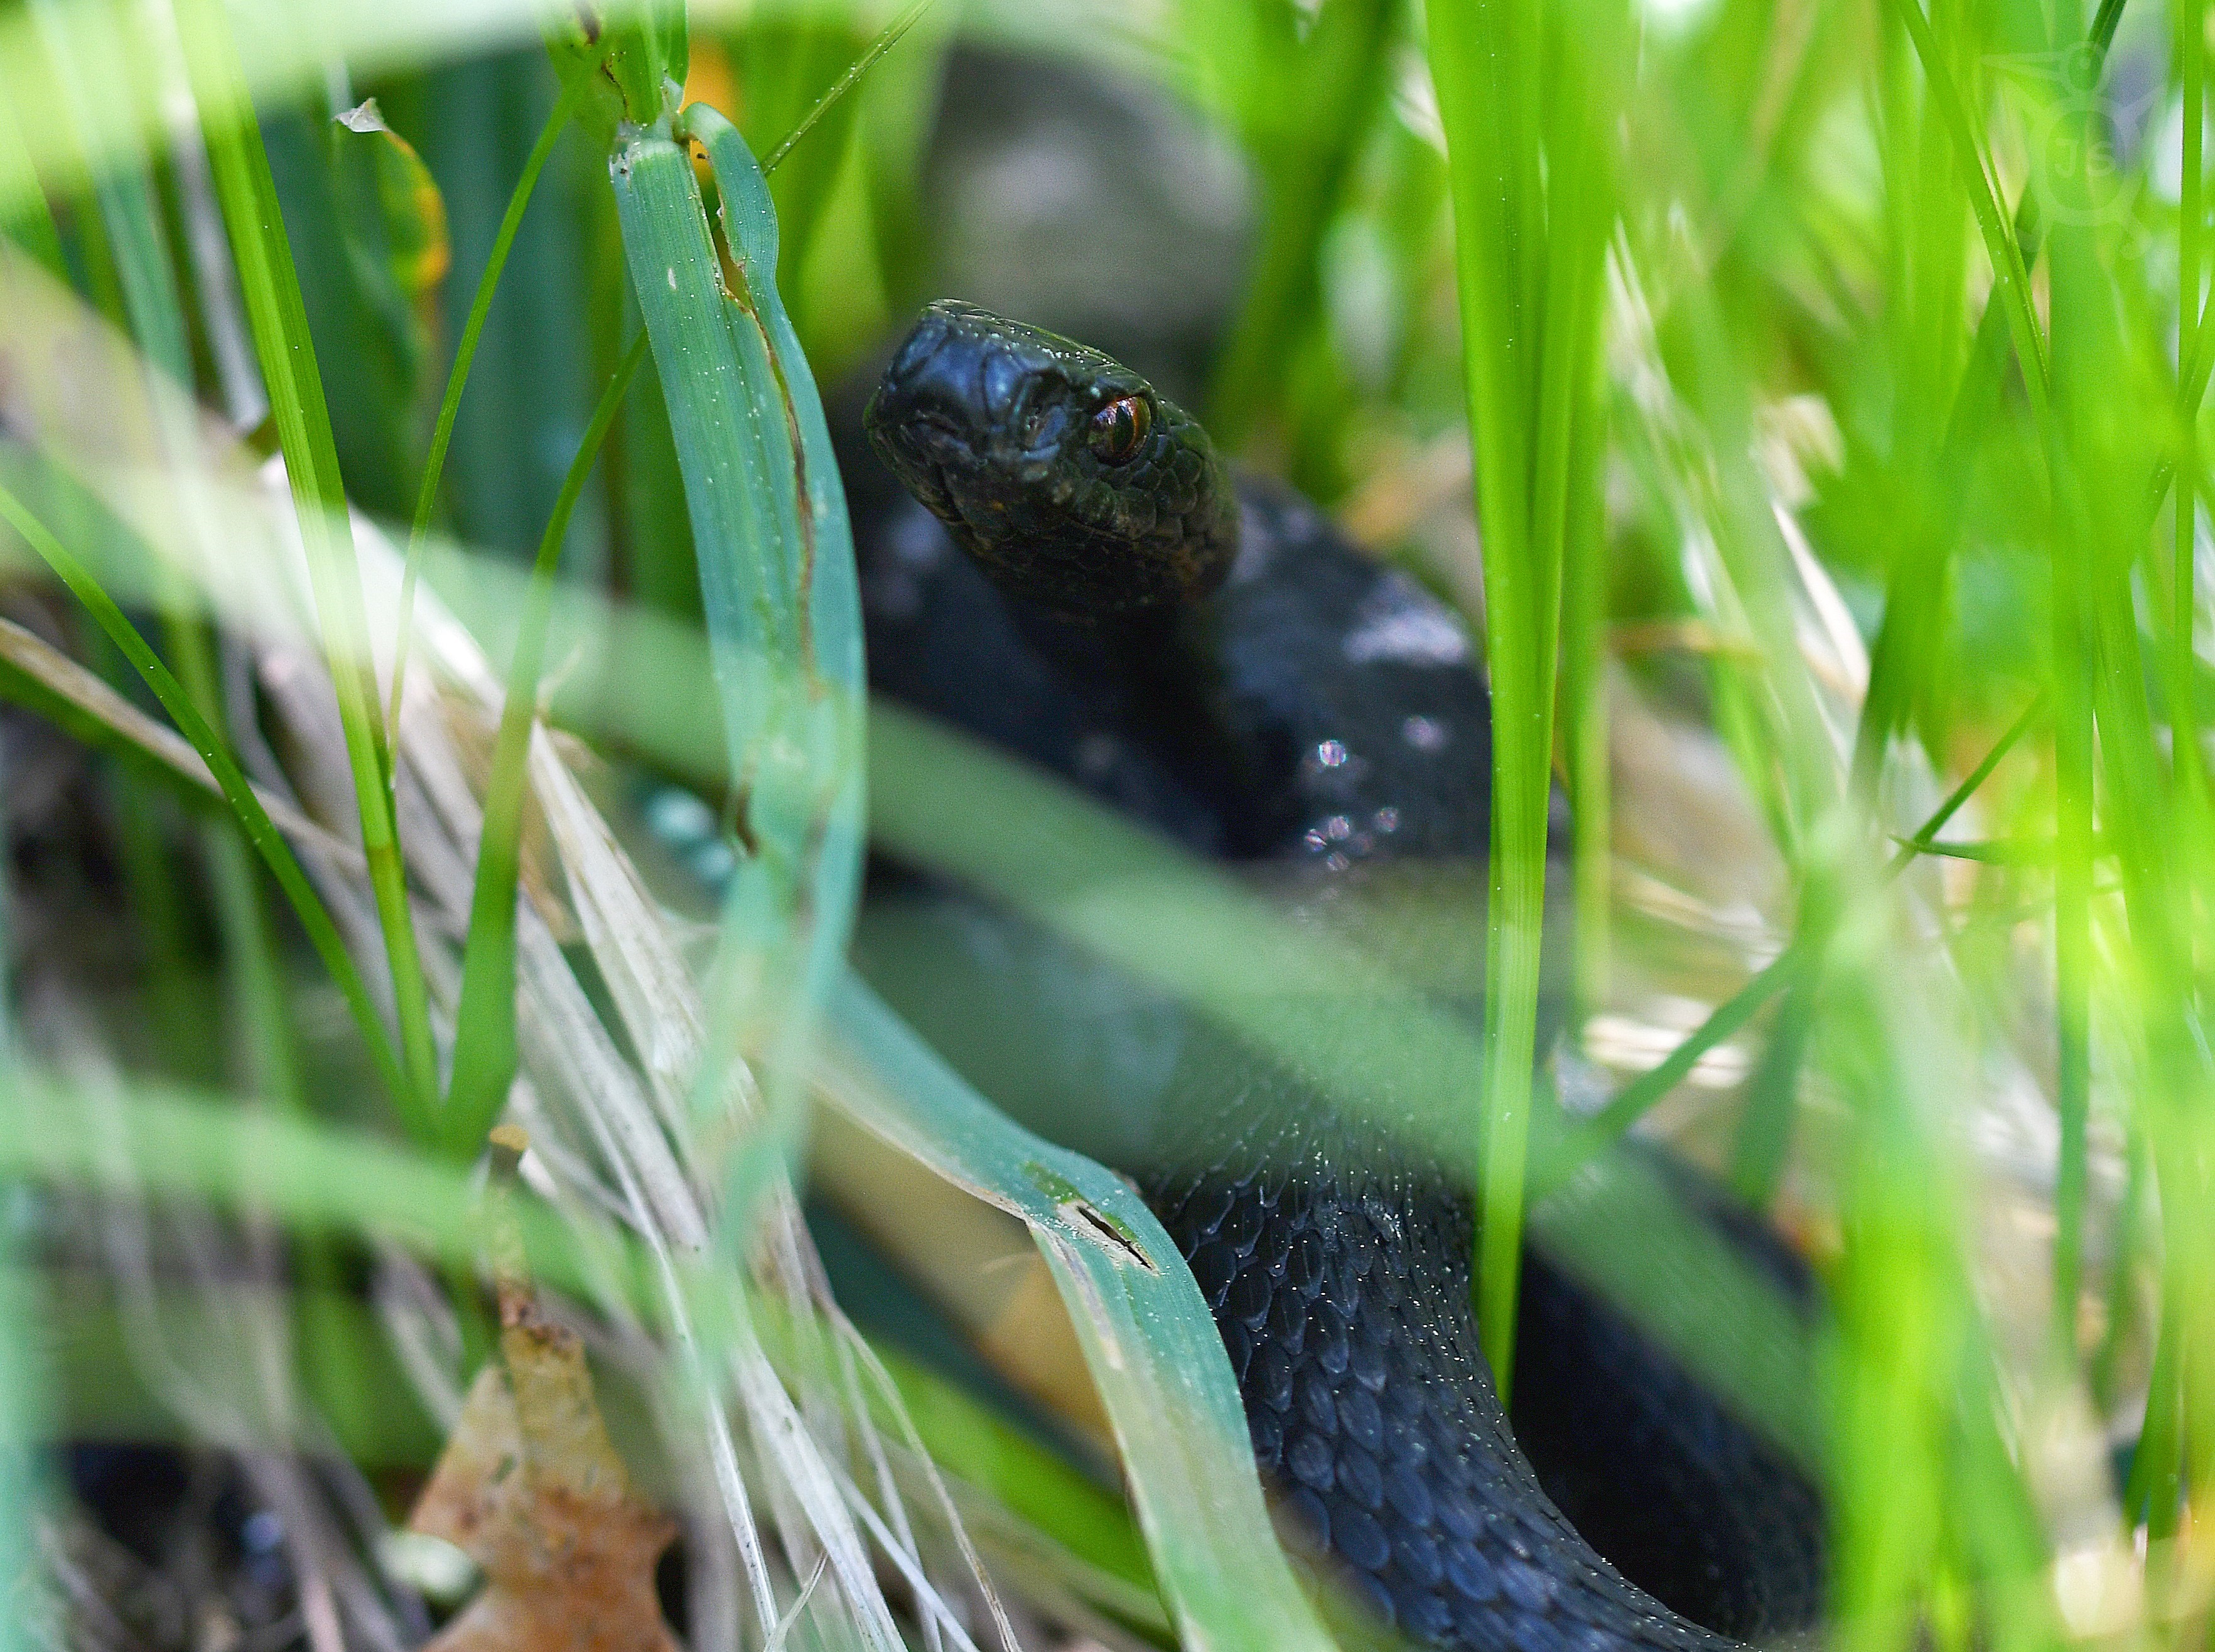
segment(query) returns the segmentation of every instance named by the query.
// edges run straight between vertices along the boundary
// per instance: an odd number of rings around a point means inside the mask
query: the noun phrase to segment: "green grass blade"
[[[1907,32],[1953,143],[1956,162],[1963,175],[1973,214],[1993,271],[1996,293],[2010,333],[2034,414],[2041,426],[2046,423],[2051,369],[2046,346],[2034,309],[2028,268],[2013,220],[2001,213],[1996,168],[1979,136],[1979,129],[1920,8],[1919,0],[1889,0],[1890,6]]]
[[[765,1050],[772,1096],[791,1097],[817,1009],[837,977],[858,890],[862,822],[858,720],[862,672],[858,595],[844,502],[815,389],[775,290],[776,223],[765,182],[733,129],[697,105],[686,114],[689,132],[707,146],[723,201],[725,238],[744,291],[727,294],[686,149],[658,132],[631,136],[612,161],[617,200],[635,287],[653,349],[686,486],[743,856],[727,898],[718,979],[733,982],[742,967],[758,986],[744,996],[717,991],[711,1053],[746,1047]],[[788,1142],[796,1134],[796,1117],[780,1104],[776,1131]],[[721,1060],[709,1060],[696,1083],[718,1085]]]
[[[1256,1649],[1329,1648],[1332,1644],[1291,1573],[1269,1525],[1232,1374],[1212,1317],[1171,1239],[1132,1191],[1108,1171],[1024,1132],[972,1091],[858,980],[847,976],[831,1000],[824,1086],[834,1102],[867,1128],[946,1178],[1022,1220],[1033,1231],[1079,1333],[1088,1366],[1118,1434],[1132,1501],[1153,1557],[1157,1582],[1187,1644]]]
[[[1486,1028],[1476,1278],[1481,1339],[1503,1398],[1512,1389],[1512,1348],[1518,1285],[1539,945],[1543,923],[1544,792],[1550,780],[1552,682],[1537,676],[1546,586],[1560,565],[1533,541],[1527,436],[1531,413],[1536,295],[1528,290],[1524,266],[1540,251],[1523,245],[1527,172],[1536,172],[1539,135],[1531,122],[1518,122],[1515,77],[1534,72],[1535,29],[1517,40],[1514,23],[1535,21],[1512,0],[1484,3],[1443,8],[1430,16],[1431,60],[1448,144],[1470,409],[1485,565],[1487,651],[1494,708],[1491,866],[1486,958]],[[1540,794],[1534,844],[1533,779]]]
[[[297,276],[255,114],[241,83],[229,23],[220,0],[181,0],[177,15],[190,76],[207,138],[212,169],[292,491],[328,668],[336,690],[370,873],[393,987],[408,1099],[402,1119],[426,1141],[438,1094],[437,1062],[390,787],[390,757],[379,703],[345,493]]]
[[[1206,401],[1207,424],[1218,442],[1233,451],[1263,433],[1281,442],[1294,459],[1296,480],[1326,486],[1333,479],[1318,470],[1316,448],[1325,422],[1286,382],[1286,364],[1309,346],[1323,326],[1322,245],[1327,230],[1343,207],[1364,150],[1385,107],[1401,19],[1396,7],[1380,0],[1345,0],[1310,14],[1288,4],[1233,4],[1242,50],[1225,52],[1222,69],[1234,83],[1232,115],[1253,164],[1261,198],[1257,236],[1238,310],[1218,358]]]
[[[0,1092],[0,1178],[44,1181],[126,1196],[197,1198],[233,1215],[256,1214],[307,1232],[384,1235],[427,1256],[468,1268],[479,1262],[485,1234],[480,1202],[466,1169],[362,1133],[312,1123],[275,1110],[240,1107],[236,1099],[179,1087],[136,1084],[123,1091],[73,1082],[27,1066],[16,1067]],[[534,1272],[549,1284],[588,1294],[606,1276],[599,1262],[619,1254],[611,1248],[589,1264],[565,1223],[541,1205],[518,1204]],[[639,1285],[631,1300],[649,1304],[643,1269],[634,1265],[624,1278]]]
[[[2184,1488],[2181,1386],[2177,1367],[2180,1327],[2165,1307],[2159,1321],[2144,1421],[2134,1447],[2123,1496],[2123,1514],[2133,1524],[2144,1520],[2151,1539],[2158,1539],[2175,1534]]]
[[[2052,1285],[2057,1345],[2074,1354],[2083,1251],[2083,1218],[2088,1186],[2094,952],[2092,909],[2095,845],[2095,772],[2104,749],[2111,774],[2121,760],[2122,728],[2106,725],[2117,702],[2101,707],[2102,564],[2114,543],[2097,521],[2093,493],[2106,468],[2098,431],[2099,406],[2117,358],[2101,309],[2108,302],[2093,242],[2076,198],[2065,196],[2048,246],[2053,392],[2059,428],[2051,431],[2048,463],[2055,496],[2051,529],[2053,670],[2057,680],[2054,753],[2056,1108],[2060,1131],[2056,1178]],[[2063,141],[2089,141],[2090,124],[2080,110],[2061,112]]]
[[[2083,1216],[2089,1172],[2087,1136],[2091,1081],[2090,1033],[2093,961],[2091,907],[2093,888],[2095,720],[2090,696],[2081,679],[2091,644],[2083,629],[2082,597],[2065,590],[2057,602],[2056,653],[2064,682],[2056,742],[2055,953],[2057,1042],[2055,1092],[2059,1131],[2053,1286],[2058,1325],[2072,1328],[2082,1282]],[[2056,548],[2057,586],[2075,584],[2065,567],[2070,554]]]
[[[83,603],[115,646],[127,658],[212,772],[242,829],[285,891],[316,950],[347,1000],[381,1076],[410,1127],[426,1128],[428,1119],[412,1111],[416,1104],[362,979],[328,915],[239,767],[178,681],[81,563],[28,511],[13,493],[0,486],[0,513]]]
[[[554,584],[571,516],[646,348],[642,333],[629,351],[598,405],[565,479],[536,558],[518,627],[488,779],[457,1011],[451,1085],[441,1123],[445,1147],[458,1157],[473,1157],[504,1105],[518,1063],[515,1022],[515,927],[527,756],[534,723]]]
[[[40,189],[19,124],[19,113],[6,97],[0,97],[0,177],[28,180],[28,187],[17,193],[0,217],[0,232],[31,254],[57,281],[67,281],[66,266],[58,231],[44,193]],[[0,189],[0,200],[9,200],[9,193]]]
[[[1749,1085],[1746,1103],[1733,1141],[1726,1180],[1749,1209],[1767,1210],[1774,1201],[1789,1159],[1799,1098],[1801,1073],[1811,1048],[1819,1013],[1822,974],[1817,949],[1811,947],[1800,952],[1799,965],[1785,990]],[[1803,912],[1801,921],[1806,929],[1827,929],[1835,920]],[[1810,905],[1819,898],[1812,889]]]
[[[187,325],[146,157],[126,136],[118,165],[95,185],[132,333],[146,357],[148,367],[185,391],[193,381]],[[258,1088],[298,1105],[297,1066],[261,892],[254,885],[248,846],[230,831],[211,831],[203,839],[226,959],[248,1035],[248,1053]],[[60,0],[35,0],[34,15],[45,31],[69,113],[83,134],[99,125],[101,82],[80,58],[87,51],[101,63],[127,63],[121,35],[87,3],[77,8],[83,26],[74,31],[61,25]],[[201,716],[214,728],[225,716],[209,638],[182,578],[157,557],[151,569],[168,646],[177,676]],[[202,507],[196,431],[182,395],[150,395],[160,456],[175,478],[181,506],[206,552],[212,555],[218,537]]]
[[[1580,489],[1585,508],[1568,534],[1563,578],[1561,710],[1572,820],[1572,909],[1574,918],[1574,1016],[1581,1018],[1605,1000],[1612,959],[1613,811],[1606,619],[1609,558],[1604,510],[1596,489]],[[1580,434],[1584,444],[1604,453],[1605,432],[1587,428]],[[1580,470],[1595,462],[1592,453],[1580,455]]]
[[[0,1283],[0,1576],[9,1580],[10,1594],[21,1603],[30,1594],[31,1580],[42,1575],[37,1527],[49,1496],[45,1465],[51,1460],[49,1416],[52,1409],[42,1332],[51,1320],[47,1306],[19,1270],[10,1266]],[[50,1643],[31,1625],[32,1612],[18,1607],[0,1614],[0,1652],[30,1652]],[[7,1065],[0,1065],[0,1090],[8,1086],[12,1075]]]
[[[688,111],[687,132],[704,144],[718,182],[725,240],[747,284],[751,311],[764,336],[783,413],[798,438],[795,521],[788,526],[807,548],[802,603],[810,653],[801,661],[819,681],[812,692],[829,697],[831,744],[818,750],[816,828],[821,832],[808,899],[813,923],[807,993],[817,1003],[838,978],[856,900],[865,819],[864,772],[857,715],[867,689],[857,572],[846,501],[819,390],[789,315],[775,283],[780,234],[766,180],[737,131],[711,107]]]
[[[1893,689],[1887,657],[1902,649],[1918,658],[1936,650],[1941,640],[1930,627],[1912,640],[1894,634],[1902,613],[1928,609],[1946,578],[1962,499],[1957,489],[1925,481],[1925,497],[1940,518],[1930,526],[1935,546],[1915,559],[1919,565],[1901,570],[1920,602],[1905,605],[1889,597],[1874,652],[1877,658],[1856,738],[1856,774],[1862,776],[1881,750],[1881,737],[1904,718],[1909,689]],[[2010,289],[2003,284],[1995,287],[1979,315],[1963,371],[1954,387],[1934,477],[1956,477],[1973,460],[1976,444],[1999,419],[2010,337],[2021,334],[2022,315],[2010,302]],[[2102,0],[2087,28],[2082,58],[2072,59],[2070,73],[2093,85],[2100,80],[2124,11],[2124,0]],[[2012,222],[2012,237],[2025,270],[2035,267],[2045,233],[2038,190],[2026,187],[2018,199]],[[1951,307],[1953,296],[1942,286],[1934,301],[1940,307]],[[1913,445],[1922,449],[1927,441],[1918,434]],[[1959,132],[1961,124],[1949,121],[1949,132]],[[1920,219],[1927,234],[1929,214]]]
[[[1484,1120],[1477,1273],[1480,1333],[1503,1393],[1510,1387],[1542,938],[1562,580],[1570,522],[1591,518],[1586,496],[1596,484],[1594,436],[1600,419],[1596,359],[1601,266],[1614,215],[1611,126],[1605,117],[1625,21],[1604,2],[1564,17],[1525,0],[1481,0],[1429,13],[1431,64],[1447,143],[1467,391],[1484,556],[1487,648],[1494,706],[1491,890],[1488,917]]]
[[[2178,469],[2173,517],[2172,615],[2167,657],[2173,762],[2181,805],[2189,812],[2185,829],[2188,838],[2203,830],[2208,799],[2193,692],[2195,603],[2195,530],[2200,496],[2198,469],[2187,451]],[[2175,8],[2175,32],[2181,92],[2181,156],[2177,239],[2179,309],[2177,356],[2181,362],[2196,356],[2205,321],[2202,302],[2205,237],[2206,7],[2197,0],[2185,0]],[[2196,406],[2180,401],[2177,422],[2187,449],[2196,425]]]
[[[2005,301],[2005,292],[1997,290],[1979,316],[1969,361],[1948,418],[1946,438],[1947,470],[1950,472],[1967,456],[1977,438],[1991,430],[2003,382],[2008,343],[2020,320]],[[2095,83],[2101,74],[2124,11],[2124,0],[2102,0],[2086,34],[2086,73]],[[2026,268],[2035,264],[2045,233],[2035,191],[2026,189],[2019,199],[2013,222],[2014,237]]]
[[[411,638],[414,601],[432,516],[435,511],[446,456],[472,364],[507,259],[539,178],[581,94],[574,82],[566,83],[527,157],[503,216],[468,311],[442,398],[424,468],[406,552],[387,719],[388,727],[398,726]]]
[[[907,34],[928,10],[934,0],[914,0],[871,40],[868,45],[821,95],[759,165],[764,176],[772,175],[795,147],[808,135],[825,115],[853,89],[865,74]]]

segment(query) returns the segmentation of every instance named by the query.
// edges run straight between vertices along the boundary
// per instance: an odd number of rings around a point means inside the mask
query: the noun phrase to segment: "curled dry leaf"
[[[654,1587],[655,1563],[676,1534],[675,1522],[634,1492],[598,1406],[582,1348],[574,1332],[549,1319],[518,1270],[502,1267],[499,1282],[501,1357],[481,1369],[436,1469],[409,1521],[413,1529],[451,1542],[475,1559],[488,1578],[484,1590],[425,1649],[433,1652],[677,1652],[677,1644],[662,1618]]]

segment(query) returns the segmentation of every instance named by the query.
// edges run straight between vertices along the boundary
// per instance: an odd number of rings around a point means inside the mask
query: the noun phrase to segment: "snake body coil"
[[[1033,1041],[986,1091],[1031,1086],[1099,1107],[1152,1102],[1153,1129],[1109,1155],[1132,1172],[1191,1264],[1229,1351],[1263,1472],[1306,1534],[1391,1625],[1432,1644],[1494,1652],[1711,1648],[1808,1623],[1820,1598],[1820,1506],[1805,1481],[1542,1256],[1526,1264],[1519,1381],[1556,1459],[1553,1484],[1692,1620],[1627,1581],[1572,1527],[1519,1448],[1481,1353],[1470,1297],[1470,1208],[1427,1166],[1338,1123],[1310,1080],[1132,989],[1101,988],[1100,969],[1007,915],[943,900],[930,909],[931,965],[894,999],[930,1032],[987,1052],[1026,1022]],[[1197,851],[1247,863],[1292,910],[1340,925],[1382,903],[1435,920],[1395,931],[1396,959],[1465,1006],[1481,993],[1482,902],[1489,818],[1489,699],[1463,627],[1415,585],[1353,553],[1306,502],[1280,488],[1234,480],[1195,422],[1108,357],[967,306],[933,304],[896,355],[866,414],[875,453],[945,531],[850,462],[874,683],[1065,777]],[[1363,1006],[1321,983],[1306,1012],[1359,1052]],[[1795,1291],[1805,1287],[1781,1245],[1718,1206],[1713,1214]]]

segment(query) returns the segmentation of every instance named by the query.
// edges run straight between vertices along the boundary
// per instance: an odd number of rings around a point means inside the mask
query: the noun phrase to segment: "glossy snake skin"
[[[1136,1107],[1144,1128],[1095,1147],[1132,1173],[1193,1266],[1236,1373],[1258,1462],[1300,1537],[1390,1627],[1423,1643],[1498,1652],[1714,1648],[1808,1625],[1821,1600],[1821,1507],[1808,1484],[1611,1312],[1537,1253],[1525,1269],[1517,1413],[1548,1447],[1544,1482],[1527,1461],[1495,1396],[1470,1307],[1469,1206],[1422,1165],[1336,1121],[1298,1074],[1244,1049],[1009,915],[880,871],[886,917],[861,943],[898,926],[919,967],[887,967],[886,991],[996,1097],[1023,1088],[1079,1113]],[[906,492],[858,454],[848,456],[874,687],[1008,748],[1200,853],[1242,863],[1294,913],[1341,925],[1395,896],[1439,917],[1395,953],[1464,1010],[1478,1000],[1489,805],[1489,695],[1460,621],[1409,581],[1351,550],[1309,504],[1282,488],[1233,478],[1196,422],[1106,356],[969,307],[944,302],[929,309],[893,358],[866,416],[871,447]],[[1674,1166],[1694,1208],[1802,1302],[1806,1278],[1781,1244]],[[1624,1579],[1562,1514],[1549,1484],[1674,1607]],[[1317,1025],[1360,1038],[1363,1007],[1320,983],[1311,1006]]]

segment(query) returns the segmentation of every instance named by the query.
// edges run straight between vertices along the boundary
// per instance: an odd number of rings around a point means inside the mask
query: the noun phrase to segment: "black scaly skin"
[[[890,365],[883,389],[899,416],[870,422],[878,450],[905,485],[1010,591],[1051,611],[1094,619],[1204,595],[1222,581],[1236,543],[1236,503],[1226,474],[1203,430],[1180,408],[1157,397],[1144,380],[1099,352],[950,300],[931,305]],[[1150,425],[1133,453],[1112,464],[1095,456],[1087,441],[1094,413],[1126,396],[1144,401]]]
[[[1231,482],[1194,423],[1158,399],[1147,449],[1124,466],[1102,465],[1087,432],[1103,402],[1150,389],[1107,358],[965,306],[934,304],[897,355],[866,415],[876,451],[977,560],[956,555],[938,527],[866,466],[848,460],[874,685],[1058,773],[1200,852],[1258,863],[1294,909],[1328,916],[1412,872],[1455,877],[1481,902],[1488,829],[1489,698],[1458,621],[1409,582],[1352,552],[1310,505],[1281,488]],[[1470,1219],[1466,1202],[1386,1146],[1354,1141],[1299,1079],[1135,994],[1113,1040],[1025,1048],[1022,1062],[1040,1086],[1108,1101],[1149,1092],[1175,1124],[1127,1166],[1193,1267],[1231,1356],[1260,1465],[1304,1530],[1391,1626],[1434,1645],[1501,1652],[1730,1647],[1623,1579],[1562,1515],[1518,1447],[1481,1353],[1470,1297]],[[1661,1485],[1695,1502],[1618,1523],[1654,1551],[1650,1574],[1684,1607],[1739,1635],[1803,1627],[1819,1603],[1820,1512],[1809,1489],[1620,1319],[1535,1256],[1525,1264],[1523,1382],[1549,1386],[1541,1418],[1564,1439],[1568,1487]],[[923,1025],[1013,1026],[1046,1002],[1040,981],[1089,967],[1021,921],[954,902],[933,909],[929,981],[904,1007]],[[1481,973],[1482,922],[1458,918],[1422,966],[1465,1002]],[[1120,566],[1101,529],[1102,486],[1169,500],[1113,506],[1146,527]],[[1323,994],[1314,1013],[1360,1037],[1361,1007]],[[1782,1245],[1746,1224],[1770,1270],[1805,1285]],[[1627,1393],[1580,1405],[1586,1360]],[[1195,547],[1164,546],[1157,529],[1171,521],[1200,524]]]

